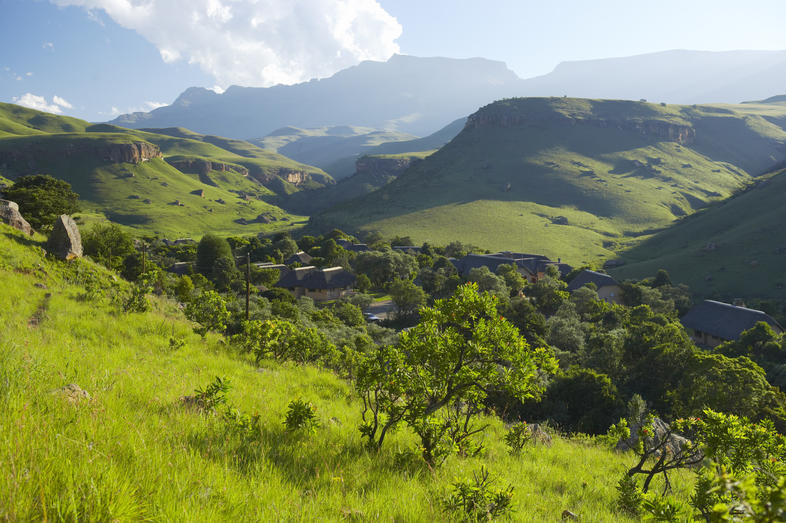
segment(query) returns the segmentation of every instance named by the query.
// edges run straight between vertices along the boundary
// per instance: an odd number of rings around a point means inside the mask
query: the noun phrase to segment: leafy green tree
[[[359,292],[364,293],[368,292],[371,288],[371,282],[368,276],[364,274],[358,274],[355,285],[356,288]]]
[[[489,391],[493,389],[505,391],[518,398],[533,397],[541,393],[544,375],[554,371],[557,363],[547,349],[530,347],[514,327],[497,313],[495,297],[487,293],[480,294],[475,283],[460,286],[450,299],[436,301],[434,306],[421,309],[421,322],[409,331],[402,333],[397,346],[382,348],[364,362],[358,371],[357,389],[364,402],[362,433],[372,447],[380,448],[387,434],[403,421],[420,434],[424,460],[434,465],[437,457],[432,451],[444,445],[446,436],[466,440],[485,428],[472,426],[484,407]]]
[[[548,409],[552,414],[552,419],[557,422],[562,429],[572,432],[580,432],[590,434],[601,434],[606,432],[619,416],[623,408],[623,404],[616,388],[608,377],[590,369],[578,368],[573,367],[564,375],[555,379],[549,386],[544,399]]]
[[[409,280],[397,279],[392,282],[388,288],[392,300],[398,310],[397,314],[400,318],[405,319],[413,318],[417,313],[419,308],[426,304],[426,294],[422,289]]]
[[[205,276],[220,290],[224,291],[228,289],[232,281],[239,277],[230,245],[227,240],[212,234],[205,234],[197,246],[197,256],[196,265],[197,271]]]
[[[208,331],[223,332],[226,328],[228,322],[230,318],[230,314],[227,309],[226,301],[216,292],[211,290],[202,292],[198,297],[187,303],[185,310],[185,314],[188,319],[198,324],[194,331],[205,338]]]
[[[182,303],[188,303],[192,299],[194,291],[194,285],[192,279],[188,275],[184,275],[179,277],[175,286],[174,290],[176,298]]]
[[[245,350],[254,354],[258,362],[267,357],[272,357],[279,360],[290,360],[300,363],[314,362],[336,349],[319,330],[312,328],[304,328],[289,321],[280,319],[274,319],[263,321],[254,320],[243,323],[243,330],[237,340]]]
[[[119,270],[124,267],[125,257],[135,253],[134,244],[131,235],[122,230],[118,225],[110,223],[97,223],[85,231],[82,235],[82,243],[85,254],[90,256],[96,261],[113,270]]]
[[[401,252],[388,250],[386,251],[371,251],[359,253],[353,261],[353,267],[356,273],[367,275],[373,285],[377,288],[381,288],[388,282],[398,279],[410,279],[418,270],[418,266],[415,257]]]
[[[468,281],[477,283],[478,287],[481,292],[489,292],[501,298],[509,298],[509,290],[505,283],[504,278],[491,272],[488,267],[482,266],[470,270],[467,276]]]
[[[518,271],[515,265],[511,264],[503,264],[497,267],[496,273],[503,278],[506,286],[509,289],[511,297],[518,295],[526,283],[525,279]]]
[[[4,194],[6,199],[16,202],[22,215],[35,229],[48,230],[52,225],[57,217],[62,214],[72,214],[80,210],[78,202],[80,196],[73,191],[69,183],[52,177],[48,175],[31,175],[18,178],[12,186],[5,189]]]

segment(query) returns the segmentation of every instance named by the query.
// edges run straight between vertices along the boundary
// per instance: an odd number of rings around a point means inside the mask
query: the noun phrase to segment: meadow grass
[[[379,454],[366,450],[357,431],[360,407],[349,383],[320,368],[265,361],[258,365],[216,335],[198,338],[173,303],[156,298],[152,313],[121,313],[110,296],[85,298],[84,280],[109,287],[113,275],[84,259],[67,265],[42,256],[39,237],[31,240],[0,225],[0,246],[4,253],[0,277],[9,307],[0,309],[0,451],[0,518],[14,520],[146,520],[407,521],[454,520],[454,516],[443,512],[442,501],[454,479],[467,477],[485,465],[501,485],[513,484],[516,521],[558,521],[563,510],[570,510],[586,521],[627,521],[614,507],[616,481],[633,457],[612,451],[587,438],[555,437],[551,447],[529,446],[521,456],[510,456],[503,443],[504,425],[493,417],[483,439],[487,451],[479,458],[452,457],[440,468],[430,471],[419,458],[411,432],[398,430]],[[219,416],[186,406],[181,398],[212,382],[217,375],[232,382],[227,401],[243,413],[260,415],[257,430],[243,431]],[[300,397],[315,404],[321,426],[314,435],[286,433],[282,422],[289,401]],[[74,383],[90,394],[90,400],[70,400],[60,389]],[[693,478],[686,473],[676,480],[678,498],[687,499]],[[186,341],[178,350],[170,347],[172,336]]]

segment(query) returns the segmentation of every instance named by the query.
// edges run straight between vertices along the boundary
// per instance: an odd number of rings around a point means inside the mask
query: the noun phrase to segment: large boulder
[[[653,435],[649,438],[648,446],[657,446],[664,438],[668,438],[665,445],[666,450],[672,455],[676,455],[681,453],[688,448],[689,440],[679,435],[670,432],[670,426],[659,418],[655,417],[652,424]],[[621,440],[616,444],[616,449],[623,451],[635,448],[639,440],[639,432],[642,426],[642,421],[634,421],[630,427],[631,434],[629,438]]]
[[[54,223],[53,228],[46,245],[47,252],[62,260],[69,260],[81,257],[83,253],[80,233],[77,225],[71,217],[67,215],[61,215]]]
[[[12,201],[4,200],[0,200],[0,221],[1,221],[29,235],[33,235],[34,231],[30,224],[20,215],[18,204]]]

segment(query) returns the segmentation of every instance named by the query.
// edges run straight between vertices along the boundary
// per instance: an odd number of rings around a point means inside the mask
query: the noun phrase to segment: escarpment
[[[693,144],[697,135],[693,125],[669,120],[655,111],[647,112],[645,102],[598,102],[607,105],[600,110],[591,105],[583,111],[560,111],[558,102],[552,105],[543,99],[528,99],[519,105],[496,105],[486,106],[468,117],[465,129],[479,129],[489,127],[506,128],[524,126],[540,127],[545,126],[565,127],[582,126],[629,131],[660,140],[670,141],[685,145]],[[618,103],[617,111],[609,110],[608,104]],[[635,111],[628,111],[633,104],[638,104]]]
[[[61,160],[66,161],[77,158],[95,163],[104,163],[108,164],[127,163],[138,164],[153,159],[162,158],[162,154],[158,146],[147,142],[139,142],[117,143],[101,140],[60,140],[21,138],[19,139],[8,139],[6,143],[7,147],[0,148],[0,167],[13,175],[22,175],[34,172],[42,165],[49,163],[53,160]]]

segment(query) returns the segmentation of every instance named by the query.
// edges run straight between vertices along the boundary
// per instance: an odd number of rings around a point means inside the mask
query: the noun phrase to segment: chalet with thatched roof
[[[622,304],[622,290],[618,282],[607,274],[589,270],[583,270],[568,284],[567,291],[572,292],[590,283],[595,284],[599,298],[609,303]]]
[[[768,324],[778,333],[784,332],[783,327],[774,319],[763,311],[752,309],[712,300],[705,300],[690,309],[686,315],[682,317],[680,321],[689,332],[695,343],[702,346],[714,347],[725,341],[737,340],[743,332],[753,327],[759,322],[764,322]]]
[[[296,297],[306,296],[318,301],[338,299],[352,291],[357,277],[342,267],[334,267],[323,269],[319,269],[313,266],[306,267],[300,267],[283,274],[276,287],[287,289]]]

